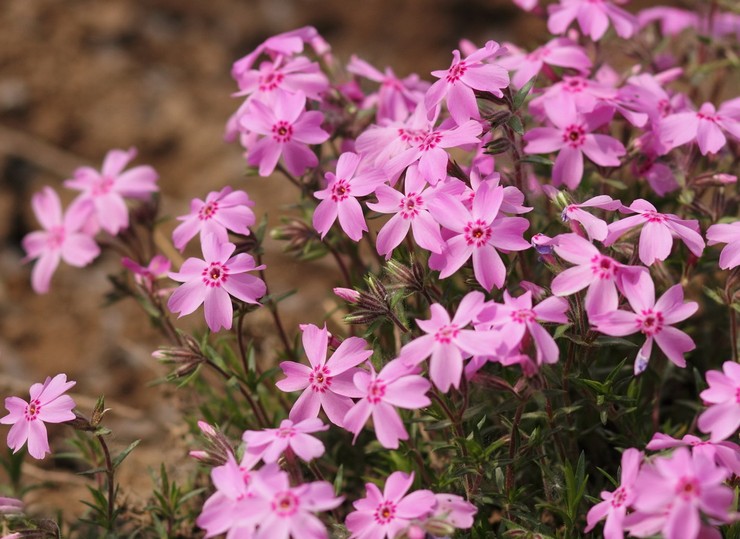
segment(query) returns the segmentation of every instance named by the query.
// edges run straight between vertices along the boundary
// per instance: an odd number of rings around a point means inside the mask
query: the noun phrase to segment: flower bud
[[[425,522],[425,528],[430,534],[434,536],[441,537],[449,536],[453,535],[455,531],[455,527],[450,523],[444,520],[436,518],[431,518]]]
[[[340,298],[350,303],[357,303],[360,297],[360,293],[358,291],[351,289],[339,287],[335,287],[333,290],[334,294]]]
[[[484,153],[490,155],[494,155],[503,153],[509,150],[511,146],[511,144],[509,140],[505,138],[498,138],[486,144],[485,147]]]

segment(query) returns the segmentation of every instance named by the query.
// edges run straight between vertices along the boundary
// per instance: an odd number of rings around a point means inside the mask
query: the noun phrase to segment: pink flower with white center
[[[626,514],[637,494],[635,485],[643,458],[643,453],[630,447],[622,453],[620,485],[614,492],[602,491],[600,495],[603,501],[592,507],[587,514],[587,526],[584,531],[588,534],[600,520],[606,519],[603,535],[604,539],[623,539],[624,535],[623,525]]]
[[[150,292],[154,290],[154,284],[155,282],[168,276],[171,268],[171,261],[162,255],[155,255],[146,267],[140,265],[128,257],[123,257],[121,260],[122,265],[128,269],[134,274],[134,278],[137,284],[143,287]]]
[[[121,150],[112,150],[107,153],[101,171],[88,167],[81,167],[75,170],[72,178],[64,182],[65,187],[81,191],[80,198],[91,200],[94,206],[96,220],[101,228],[113,235],[128,227],[129,223],[128,209],[123,198],[146,199],[157,190],[158,173],[150,166],[138,166],[124,172],[123,170],[138,152],[132,148],[127,151]]]
[[[549,297],[533,307],[532,302],[532,293],[528,291],[514,299],[505,289],[503,294],[504,304],[491,302],[485,305],[478,315],[477,320],[480,326],[499,330],[505,343],[512,349],[518,347],[527,333],[533,338],[536,349],[536,361],[539,366],[545,363],[551,364],[558,361],[559,353],[558,347],[552,336],[538,322],[549,322],[561,324],[569,323],[566,313],[570,307],[566,299],[555,297]]]
[[[360,156],[351,152],[346,152],[339,156],[336,168],[336,173],[326,172],[327,187],[314,193],[315,198],[321,200],[315,210],[313,218],[313,226],[324,238],[337,218],[341,227],[350,239],[356,242],[362,238],[363,232],[368,231],[362,208],[356,197],[370,195],[384,180],[384,176],[380,170],[360,166],[361,162]]]
[[[437,504],[435,496],[430,490],[418,490],[406,495],[414,480],[414,475],[396,471],[390,475],[386,481],[383,492],[373,483],[366,483],[366,497],[358,500],[353,503],[355,510],[348,515],[345,521],[345,525],[352,534],[350,539],[394,539],[415,520],[424,519],[432,514]]]
[[[382,370],[377,374],[370,364],[371,372],[360,371],[356,372],[353,379],[355,386],[362,394],[362,398],[347,412],[342,426],[349,431],[354,433],[354,442],[372,414],[376,436],[382,446],[389,449],[398,449],[400,440],[408,440],[408,434],[398,413],[394,407],[409,409],[420,409],[428,406],[432,403],[426,395],[431,386],[429,381],[417,374],[417,370],[409,366],[402,360],[397,359],[386,364]]]
[[[666,151],[694,140],[698,143],[702,155],[718,153],[726,145],[726,138],[723,130],[737,140],[740,140],[740,97],[722,104],[717,111],[712,103],[704,103],[697,112],[680,112],[666,117],[660,122],[659,131],[659,137],[666,147]]]
[[[325,75],[321,72],[319,64],[301,56],[286,61],[284,56],[278,56],[272,61],[261,62],[259,68],[238,72],[236,80],[240,90],[233,96],[251,96],[263,102],[278,92],[296,93],[302,92],[310,99],[321,101],[321,93],[327,90],[329,83]]]
[[[715,245],[721,243],[727,244],[721,252],[719,260],[719,267],[723,269],[731,269],[740,265],[740,220],[732,223],[722,223],[713,225],[709,227],[706,234],[708,245]]]
[[[591,71],[592,63],[585,50],[572,40],[565,38],[556,38],[529,53],[511,44],[505,44],[508,53],[498,60],[499,65],[516,74],[512,77],[512,87],[521,88],[530,80],[539,74],[545,65],[575,69],[585,76]]]
[[[231,296],[246,303],[259,305],[258,299],[265,294],[266,284],[259,278],[245,272],[265,269],[264,265],[256,266],[253,257],[243,252],[231,257],[236,248],[235,244],[227,242],[221,243],[215,235],[207,235],[201,242],[204,259],[188,258],[182,265],[179,272],[168,274],[171,279],[184,283],[173,292],[168,302],[168,308],[173,312],[179,313],[180,317],[191,314],[203,303],[206,322],[211,331],[216,332],[223,328],[230,329],[232,325],[233,310]]]
[[[31,282],[35,292],[41,294],[49,291],[51,278],[61,260],[74,267],[82,267],[88,264],[99,255],[100,249],[91,236],[84,232],[84,228],[93,211],[92,203],[88,200],[76,199],[63,214],[58,194],[48,186],[32,197],[32,209],[43,230],[29,233],[22,239],[22,245],[27,254],[23,262],[38,259],[32,271]]]
[[[433,196],[432,190],[425,190],[426,185],[416,166],[410,166],[406,172],[403,194],[395,189],[387,185],[379,185],[374,192],[379,202],[366,204],[370,209],[379,213],[394,213],[393,217],[382,227],[377,236],[376,245],[379,254],[385,255],[386,259],[390,259],[394,249],[401,243],[411,229],[415,242],[421,247],[435,253],[442,253],[444,243],[440,231],[440,226],[430,213],[427,203],[428,196]]]
[[[622,288],[622,279],[626,277],[632,279],[636,278],[636,272],[647,271],[644,267],[626,266],[607,256],[602,254],[595,246],[585,239],[574,234],[564,234],[557,237],[558,242],[554,247],[555,252],[563,259],[575,265],[559,274],[552,281],[551,288],[554,295],[562,297],[568,296],[588,287],[585,300],[585,307],[589,318],[605,313],[613,311],[618,307],[618,300],[617,287]]]
[[[654,517],[648,526],[655,530],[648,534],[637,533],[636,535],[644,537],[661,531],[666,539],[695,539],[700,536],[702,514],[706,517],[723,522],[731,521],[729,513],[734,496],[732,489],[722,483],[730,473],[726,469],[719,467],[700,452],[690,452],[687,448],[681,447],[675,450],[670,457],[658,457],[642,467],[635,484],[636,496],[633,503],[634,513],[625,519],[625,527],[634,534],[632,520],[638,522],[647,515]]]
[[[44,383],[35,383],[30,388],[30,398],[29,403],[18,397],[6,397],[5,404],[8,414],[0,419],[1,424],[12,425],[7,437],[8,446],[16,453],[28,442],[28,452],[34,459],[43,459],[50,451],[45,423],[61,423],[75,419],[75,415],[72,411],[75,406],[73,399],[64,393],[77,383],[73,381],[67,382],[67,374],[58,374],[53,378],[47,377]]]
[[[487,355],[500,344],[500,337],[493,331],[478,331],[471,329],[465,329],[478,314],[484,302],[484,295],[476,291],[467,294],[461,301],[452,320],[442,305],[435,303],[430,306],[431,316],[429,320],[416,319],[417,326],[426,333],[403,346],[399,355],[400,359],[411,366],[416,366],[430,356],[429,372],[431,380],[440,391],[446,392],[453,386],[458,389],[463,371],[463,356]]]
[[[715,461],[718,465],[726,468],[736,475],[740,476],[740,446],[732,442],[726,441],[715,442],[702,440],[701,438],[688,434],[684,435],[681,440],[676,439],[668,435],[661,433],[656,433],[651,440],[646,446],[647,450],[656,451],[686,446],[691,448],[694,453],[702,453],[709,460]]]
[[[606,33],[610,22],[619,36],[626,39],[632,36],[637,28],[637,20],[635,16],[618,7],[608,0],[560,0],[560,4],[549,6],[548,30],[554,34],[563,34],[573,21],[577,19],[582,32],[590,36],[592,40],[597,41]]]
[[[561,108],[551,107],[545,110],[555,127],[541,127],[532,129],[525,134],[524,139],[527,143],[524,149],[525,153],[534,154],[548,153],[559,150],[553,170],[553,185],[565,184],[569,189],[575,189],[580,183],[583,176],[583,154],[600,166],[620,166],[619,157],[625,155],[626,151],[622,143],[610,136],[591,132],[610,121],[612,116],[612,111],[605,107],[598,108],[593,112],[585,114],[569,113]]]
[[[503,201],[504,187],[494,186],[487,182],[482,182],[473,201],[472,207],[469,211],[461,201],[443,193],[436,196],[429,203],[432,214],[438,222],[452,233],[447,242],[442,255],[431,255],[430,266],[434,269],[441,269],[440,278],[446,278],[453,274],[472,256],[474,273],[478,282],[489,292],[494,286],[499,288],[503,285],[506,275],[506,268],[497,250],[518,251],[528,249],[531,245],[522,237],[530,222],[521,217],[500,217],[499,210]]]
[[[600,195],[579,203],[569,204],[562,210],[562,220],[565,222],[574,221],[580,224],[583,228],[591,241],[595,240],[602,241],[606,238],[608,233],[607,224],[604,220],[600,219],[585,211],[583,208],[593,208],[612,211],[622,208],[622,203],[606,195]]]
[[[695,256],[700,257],[706,244],[699,233],[699,225],[697,220],[683,220],[673,214],[663,214],[658,212],[652,204],[643,199],[637,199],[628,207],[623,207],[623,211],[637,213],[635,215],[616,221],[608,225],[608,233],[606,238],[603,242],[605,246],[611,245],[625,233],[632,228],[643,226],[640,236],[639,245],[639,258],[646,265],[651,265],[657,260],[662,261],[666,259],[670,253],[673,243],[673,236],[678,236]]]
[[[252,100],[247,111],[240,118],[240,123],[243,128],[263,136],[249,149],[248,160],[250,165],[259,165],[259,176],[269,176],[274,170],[281,156],[287,170],[293,175],[301,176],[308,167],[315,167],[318,163],[318,159],[308,145],[321,144],[329,138],[329,134],[320,127],[324,115],[318,111],[305,111],[306,97],[302,91],[292,94],[281,92],[275,96],[274,101],[270,107],[258,100]]]
[[[247,445],[247,452],[260,458],[267,463],[276,462],[282,453],[289,449],[293,451],[298,457],[307,462],[322,455],[325,450],[323,443],[309,433],[325,431],[330,427],[317,418],[311,418],[295,423],[289,419],[282,420],[280,427],[275,429],[265,429],[261,431],[245,431],[242,438]]]
[[[734,362],[728,361],[723,364],[723,372],[711,370],[706,373],[706,378],[709,388],[704,390],[700,395],[703,401],[709,406],[699,417],[698,426],[704,432],[711,433],[711,442],[718,442],[735,435],[740,427],[740,365]]]
[[[343,419],[353,405],[352,397],[357,399],[365,394],[355,388],[353,381],[354,374],[359,371],[356,366],[365,361],[372,355],[372,350],[367,350],[367,341],[357,337],[349,337],[342,342],[331,357],[327,360],[327,352],[329,335],[325,325],[321,330],[316,325],[308,324],[303,327],[302,343],[311,367],[295,362],[289,361],[281,362],[280,366],[287,377],[275,383],[280,390],[288,392],[304,390],[290,411],[290,418],[294,423],[317,417],[322,407],[329,420],[336,425],[343,427]]]
[[[503,97],[502,89],[509,85],[509,75],[505,68],[495,64],[482,62],[493,57],[501,50],[499,44],[494,41],[488,41],[485,46],[470,54],[463,60],[458,49],[453,51],[453,60],[450,67],[446,70],[433,71],[432,75],[440,79],[431,85],[426,94],[424,101],[427,111],[433,114],[435,109],[444,98],[451,116],[458,125],[463,125],[467,120],[480,118],[474,90],[489,92],[498,97]]]
[[[251,208],[255,204],[244,191],[235,191],[227,185],[220,192],[212,191],[207,195],[205,201],[195,198],[191,201],[189,214],[176,219],[183,222],[174,229],[172,237],[175,247],[183,251],[188,242],[199,233],[202,238],[209,234],[214,234],[220,242],[228,241],[228,230],[246,236],[250,234],[249,226],[255,224],[255,216]]]
[[[693,340],[682,331],[672,326],[692,316],[698,308],[698,304],[692,301],[684,303],[684,293],[680,284],[672,286],[656,302],[654,284],[648,272],[640,272],[635,280],[623,279],[622,284],[623,292],[634,312],[618,310],[591,317],[590,321],[595,330],[608,335],[620,337],[640,332],[647,338],[637,355],[634,368],[635,375],[642,373],[647,367],[654,340],[671,362],[682,368],[686,366],[684,354],[696,348]]]

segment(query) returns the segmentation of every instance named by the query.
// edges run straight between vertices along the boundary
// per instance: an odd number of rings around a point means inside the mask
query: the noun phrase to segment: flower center
[[[483,219],[478,219],[475,221],[468,222],[464,229],[464,236],[465,240],[468,245],[473,245],[476,247],[481,247],[485,245],[491,237],[492,233],[489,225]]]
[[[284,75],[279,72],[271,71],[261,76],[260,77],[258,83],[260,91],[265,92],[271,91],[276,89],[280,85],[284,79]]]
[[[578,148],[584,144],[585,140],[585,130],[583,126],[579,124],[571,124],[565,128],[562,138],[563,142],[567,143],[570,147],[574,148]]]
[[[99,196],[104,195],[110,192],[114,186],[115,180],[109,176],[101,176],[93,183],[92,190],[92,196]]]
[[[403,219],[412,219],[418,215],[420,210],[424,209],[424,203],[422,197],[413,192],[402,198],[399,207],[401,208],[400,213]]]
[[[428,151],[435,148],[438,145],[442,138],[441,134],[437,132],[430,132],[424,136],[418,148],[422,151]]]
[[[332,378],[329,369],[325,366],[316,366],[309,375],[309,383],[313,391],[316,392],[322,393],[326,392],[332,383]]]
[[[609,257],[596,254],[590,261],[593,274],[596,275],[600,279],[604,280],[609,279],[613,279],[616,272],[617,266],[614,260]]]
[[[199,220],[209,220],[215,215],[217,211],[219,206],[218,202],[215,201],[207,203],[199,210],[198,215]]]
[[[291,516],[297,512],[299,505],[299,500],[292,492],[283,492],[276,495],[272,503],[272,510],[280,516],[283,517]]]
[[[228,279],[228,267],[218,262],[211,262],[209,266],[202,271],[203,283],[210,287],[221,287]]]
[[[702,490],[695,477],[682,477],[678,482],[676,486],[676,494],[687,501],[699,496]]]
[[[665,117],[672,112],[672,106],[669,100],[665,99],[660,99],[657,105],[661,117]]]
[[[583,91],[588,85],[588,84],[584,79],[575,77],[577,78],[569,78],[563,86],[564,90],[571,93],[578,93]]]
[[[468,66],[466,65],[464,61],[462,61],[450,67],[446,76],[446,80],[450,83],[454,83],[458,81],[464,74],[467,70]]]
[[[614,491],[612,498],[610,502],[612,506],[616,508],[620,507],[626,503],[627,497],[627,492],[624,487],[620,487]]]
[[[450,325],[445,325],[438,329],[433,338],[438,342],[445,344],[447,344],[457,337],[460,331],[457,325],[453,324],[448,324]]]
[[[662,223],[667,220],[666,216],[654,210],[648,210],[642,213],[643,218],[649,222],[656,223]]]
[[[740,404],[740,387],[737,387],[736,390],[736,402]]]
[[[65,236],[65,230],[63,226],[59,225],[60,226],[55,226],[48,230],[47,238],[46,239],[47,245],[50,250],[60,249],[64,242]]]
[[[293,128],[288,122],[281,120],[272,126],[272,135],[274,140],[281,143],[289,142],[292,138],[293,134]]]
[[[25,419],[28,421],[32,421],[36,420],[41,410],[41,402],[37,399],[30,402],[26,408],[25,413]]]
[[[718,118],[719,119],[717,115],[711,115],[700,112],[697,112],[696,115],[698,119],[708,121],[713,123],[717,123]]]
[[[331,197],[334,202],[339,202],[344,200],[348,198],[351,191],[349,182],[344,179],[337,179],[332,186]]]
[[[395,503],[389,501],[385,501],[377,507],[374,516],[377,523],[385,525],[389,523],[394,520],[396,511]]]
[[[647,309],[642,311],[640,315],[637,318],[637,324],[640,331],[647,336],[652,336],[662,331],[664,323],[664,318],[662,313],[657,311],[653,311],[653,309]]]
[[[296,433],[295,429],[292,427],[279,427],[276,434],[278,438],[292,438]]]
[[[536,315],[532,309],[520,309],[512,312],[511,315],[512,320],[518,323],[522,324],[528,321],[532,321],[536,319]]]
[[[386,383],[378,379],[371,381],[368,387],[367,394],[368,401],[373,404],[376,404],[380,402],[384,396],[386,391]]]
[[[398,134],[399,138],[404,142],[412,144],[419,143],[423,141],[425,136],[423,132],[420,131],[402,128],[398,128]]]

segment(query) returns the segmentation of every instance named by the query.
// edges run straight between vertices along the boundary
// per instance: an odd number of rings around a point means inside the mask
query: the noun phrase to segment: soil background
[[[544,23],[503,0],[129,0],[1,0],[0,5],[0,396],[26,396],[29,384],[64,371],[77,384],[72,393],[81,410],[89,412],[98,394],[106,395],[114,451],[139,438],[143,440],[120,470],[123,496],[137,505],[152,491],[149,470],[164,460],[171,471],[194,465],[186,457],[191,441],[178,416],[179,398],[168,385],[150,385],[167,371],[150,357],[161,341],[132,300],[102,308],[104,295],[111,289],[105,275],[118,270],[119,257],[109,252],[83,270],[62,265],[53,278],[51,292],[40,297],[30,289],[30,266],[22,264],[21,237],[38,227],[30,208],[30,196],[47,184],[56,188],[67,204],[75,194],[60,185],[78,165],[99,166],[108,149],[136,147],[140,154],[134,164],[150,164],[159,171],[164,214],[175,216],[188,212],[189,200],[228,184],[246,190],[256,202],[256,214],[268,213],[271,227],[278,223],[278,212],[296,193],[282,178],[244,178],[245,163],[238,146],[223,143],[224,123],[240,102],[229,96],[236,88],[229,75],[231,64],[272,34],[313,24],[344,62],[354,53],[381,68],[389,64],[400,77],[415,71],[428,79],[430,70],[447,68],[459,39],[511,41],[530,48],[545,37]],[[291,334],[300,322],[319,323],[331,307],[330,288],[338,279],[320,262],[299,265],[281,254],[281,245],[268,242],[265,260],[271,292],[298,291],[284,306]],[[29,493],[30,511],[40,514],[62,506],[71,518],[85,510],[76,500],[88,498],[83,486],[89,480],[58,470],[63,463],[48,459],[23,465],[27,481],[49,480],[49,488]],[[271,341],[270,326],[263,315],[250,315],[250,331]],[[50,429],[53,450],[63,450],[58,428]],[[4,441],[8,428],[1,427],[0,436]]]

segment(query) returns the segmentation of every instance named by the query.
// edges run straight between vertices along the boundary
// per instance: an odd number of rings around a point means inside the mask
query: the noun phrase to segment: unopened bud
[[[223,434],[215,427],[203,421],[198,421],[197,425],[201,431],[208,447],[203,450],[193,450],[189,452],[190,456],[203,463],[212,466],[220,466],[227,462],[230,455],[233,455],[233,450],[229,442]]]
[[[10,515],[13,514],[22,514],[24,509],[24,505],[22,501],[18,499],[7,497],[0,497],[0,514]]]
[[[484,153],[490,155],[495,155],[503,153],[509,150],[511,146],[511,144],[509,140],[505,138],[498,138],[486,144],[485,147]]]
[[[335,295],[344,300],[351,303],[357,303],[360,297],[360,293],[358,291],[351,289],[339,287],[334,287],[333,291]]]
[[[441,537],[450,536],[454,533],[456,528],[450,523],[444,520],[433,518],[431,518],[425,522],[425,528],[431,535]]]
[[[492,128],[494,129],[504,124],[508,121],[511,116],[510,111],[506,110],[502,110],[494,112],[488,118]]]

